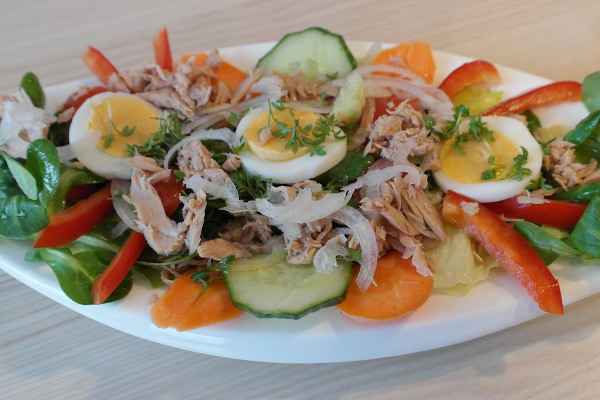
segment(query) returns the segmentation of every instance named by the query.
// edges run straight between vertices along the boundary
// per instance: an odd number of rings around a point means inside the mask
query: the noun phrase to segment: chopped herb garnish
[[[316,121],[315,125],[309,124],[302,126],[296,117],[293,109],[285,106],[281,100],[270,103],[267,124],[260,131],[269,130],[272,137],[279,138],[285,142],[285,148],[290,149],[293,153],[297,153],[300,148],[307,147],[310,149],[310,156],[324,156],[326,153],[322,144],[330,133],[337,139],[341,139],[345,137],[344,133],[335,128],[335,120],[333,116],[326,118],[320,118]],[[284,122],[277,119],[272,110],[289,113],[293,122],[291,126]],[[275,124],[275,129],[272,129],[271,124]]]
[[[525,177],[531,175],[532,171],[528,168],[522,168],[527,163],[528,155],[527,149],[521,146],[521,153],[514,157],[512,165],[501,165],[495,163],[495,156],[491,155],[488,160],[488,162],[493,168],[485,171],[481,174],[481,178],[483,181],[496,179],[502,169],[508,169],[507,174],[501,179],[506,180],[514,180],[521,181]]]
[[[181,132],[181,127],[182,125],[176,113],[165,112],[162,117],[155,118],[159,121],[159,126],[157,131],[151,134],[147,142],[141,146],[137,145],[127,145],[127,151],[129,156],[134,156],[136,152],[142,155],[160,160],[164,159],[167,152],[171,147],[183,139]]]

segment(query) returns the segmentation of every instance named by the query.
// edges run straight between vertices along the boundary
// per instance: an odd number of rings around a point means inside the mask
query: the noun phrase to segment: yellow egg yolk
[[[294,159],[310,152],[310,149],[306,146],[298,147],[296,154],[291,148],[285,148],[288,141],[292,136],[291,131],[285,138],[279,137],[275,137],[264,131],[269,125],[271,133],[278,131],[277,123],[282,124],[288,129],[293,129],[295,122],[297,127],[302,128],[310,126],[314,127],[319,117],[318,115],[310,112],[296,110],[284,109],[282,110],[272,109],[259,115],[251,121],[247,128],[245,133],[246,141],[251,151],[260,157],[272,161],[284,161]],[[310,140],[314,138],[311,128],[308,134]],[[265,138],[261,138],[261,135],[267,137],[265,142]]]
[[[482,182],[481,176],[483,172],[494,167],[487,162],[492,154],[495,158],[494,162],[498,171],[498,178],[503,178],[506,174],[509,167],[514,163],[513,159],[520,153],[520,148],[510,139],[505,135],[496,131],[494,133],[494,142],[486,139],[480,141],[474,140],[469,140],[460,144],[465,153],[463,154],[454,147],[454,142],[452,139],[444,142],[440,151],[441,170],[451,179],[458,182],[469,184]],[[497,166],[506,166],[506,168],[498,168]]]
[[[123,97],[113,97],[103,101],[93,108],[87,126],[88,130],[101,132],[100,138],[96,144],[97,148],[108,154],[119,157],[127,156],[127,145],[136,145],[140,146],[146,143],[151,134],[158,131],[159,126],[158,115],[154,108],[135,99]]]

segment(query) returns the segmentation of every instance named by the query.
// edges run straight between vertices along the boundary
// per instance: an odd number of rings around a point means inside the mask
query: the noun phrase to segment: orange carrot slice
[[[224,82],[232,92],[247,78],[247,74],[240,70],[238,68],[227,62],[222,60],[218,69],[213,69],[218,79]],[[181,62],[187,62],[190,57],[194,56],[194,66],[201,66],[205,65],[209,54],[203,53],[199,53],[197,54],[186,54],[181,57]]]
[[[434,76],[436,67],[432,51],[429,44],[423,41],[416,41],[409,43],[401,43],[394,47],[388,48],[381,51],[372,62],[374,64],[394,64],[394,59],[398,59],[402,60],[407,68],[424,78],[427,83],[432,83]]]
[[[189,277],[193,271],[189,271],[175,281],[173,285],[167,292],[151,309],[151,318],[154,324],[161,328],[172,327],[179,331],[185,331],[233,319],[241,315],[243,311],[235,307],[232,303],[224,280],[214,280],[205,292],[199,297],[204,285],[197,283]]]
[[[431,294],[433,286],[433,277],[420,275],[412,263],[412,258],[405,259],[397,252],[390,252],[379,260],[375,271],[374,280],[377,286],[372,285],[364,292],[360,292],[354,281],[350,284],[346,298],[338,307],[342,314],[359,320],[376,321],[392,320],[403,316],[417,309],[424,304]]]

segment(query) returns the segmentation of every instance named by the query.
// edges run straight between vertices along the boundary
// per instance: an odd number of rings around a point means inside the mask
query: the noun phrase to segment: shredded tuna
[[[463,201],[459,204],[465,213],[472,216],[478,213],[479,211],[479,204],[476,202],[469,202]]]
[[[201,191],[197,191],[190,195],[180,197],[183,204],[182,214],[183,216],[183,223],[186,228],[185,238],[184,242],[190,254],[196,251],[201,241],[202,228],[204,224],[206,205],[206,194]]]
[[[438,157],[439,143],[435,136],[430,134],[428,130],[424,128],[424,124],[421,113],[412,106],[409,102],[405,101],[389,111],[389,115],[383,115],[376,120],[370,132],[364,153],[371,154],[390,160],[395,164],[419,163],[421,171],[440,169],[440,163]]]
[[[600,181],[600,171],[598,168],[597,162],[594,158],[588,164],[579,163],[575,162],[575,155],[572,143],[561,140],[557,140],[549,144],[549,153],[543,157],[545,169],[551,173],[555,181],[564,189],[566,189],[586,183],[590,183]]]
[[[211,240],[202,242],[198,248],[198,255],[201,257],[216,260],[221,260],[230,255],[237,257],[235,258],[247,257],[251,255],[249,251],[245,249],[240,244],[233,243],[221,238]]]
[[[149,182],[149,177],[140,169],[134,167],[132,175],[130,192],[126,199],[134,206],[138,217],[137,225],[139,229],[144,235],[150,247],[157,253],[163,255],[168,255],[179,252],[182,248],[184,244],[184,237],[185,227],[177,224],[166,215],[159,196],[156,191]]]
[[[203,145],[201,141],[198,140],[187,143],[180,151],[177,160],[177,164],[186,177],[190,177],[196,174],[203,176],[205,169],[219,169],[220,167],[218,163],[212,158],[212,153]]]
[[[11,156],[17,158],[26,158],[27,147],[32,142],[41,138],[45,138],[50,124],[56,121],[56,117],[46,112],[42,109],[36,108],[26,94],[20,92],[15,96],[0,96],[0,149],[4,150]]]

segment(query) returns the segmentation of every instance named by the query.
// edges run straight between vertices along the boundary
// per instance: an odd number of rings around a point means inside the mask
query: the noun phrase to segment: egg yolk
[[[285,138],[277,137],[270,135],[266,136],[267,140],[261,144],[261,132],[264,136],[265,127],[270,126],[271,133],[278,130],[277,123],[282,124],[289,130],[293,129],[295,122],[297,127],[304,128],[309,126],[314,127],[319,117],[318,115],[310,112],[293,110],[291,114],[289,109],[278,110],[272,109],[259,115],[251,121],[246,130],[246,141],[251,151],[260,157],[272,161],[284,161],[294,159],[310,152],[310,149],[306,146],[298,147],[297,152],[294,153],[291,148],[285,147],[292,134],[290,131]],[[309,139],[314,139],[311,128],[308,133]]]
[[[119,157],[127,156],[127,145],[143,145],[147,141],[151,134],[158,131],[159,125],[157,111],[150,106],[131,98],[114,97],[104,100],[93,108],[87,126],[88,130],[101,132],[100,138],[96,144],[97,148],[108,154]]]
[[[440,151],[441,169],[447,176],[457,182],[469,184],[482,182],[481,175],[483,172],[492,168],[488,161],[492,154],[495,158],[494,163],[498,169],[498,177],[501,178],[505,176],[509,167],[514,163],[513,159],[520,153],[520,148],[510,139],[505,135],[496,131],[494,133],[494,142],[487,139],[479,141],[475,140],[471,140],[461,143],[464,154],[455,148],[453,140],[448,140],[444,142]],[[499,166],[506,166],[506,168],[498,167]]]

